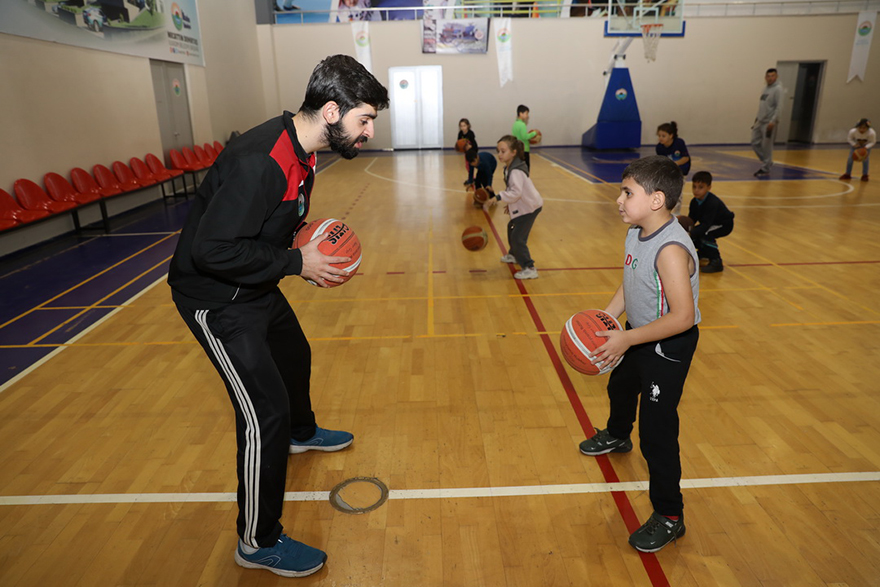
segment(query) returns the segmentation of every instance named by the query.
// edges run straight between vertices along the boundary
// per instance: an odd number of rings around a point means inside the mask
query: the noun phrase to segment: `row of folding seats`
[[[109,220],[104,199],[160,184],[164,197],[169,195],[165,189],[166,182],[171,182],[172,190],[170,196],[175,194],[174,179],[183,175],[183,170],[167,169],[159,158],[149,152],[143,160],[137,157],[131,158],[128,165],[120,161],[115,161],[110,168],[100,164],[93,166],[91,174],[83,168],[72,168],[69,179],[51,171],[43,176],[43,188],[31,180],[22,178],[15,181],[13,187],[15,198],[0,188],[0,230],[7,230],[38,221],[55,215],[71,212],[77,232],[81,230],[78,213],[78,209],[95,202],[99,204],[105,231],[109,231]]]
[[[207,143],[202,146],[194,145],[192,148],[184,147],[179,151],[175,149],[171,149],[169,154],[172,168],[192,176],[193,194],[197,186],[197,177],[198,173],[209,168],[214,162],[223,149],[223,145],[218,141],[214,141],[213,144]],[[184,191],[188,193],[185,177],[184,180]]]

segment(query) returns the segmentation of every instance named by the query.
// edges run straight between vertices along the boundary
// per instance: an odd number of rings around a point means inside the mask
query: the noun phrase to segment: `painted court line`
[[[626,482],[492,487],[389,490],[388,499],[453,499],[561,495],[573,495],[646,491],[648,487],[648,481]],[[196,503],[236,502],[236,492],[222,493],[148,493],[118,494],[72,494],[29,496],[0,496],[0,506],[79,504]],[[752,476],[692,479],[681,479],[681,490],[713,488],[748,487],[806,484],[868,482],[880,482],[880,471],[843,473]],[[294,502],[324,501],[329,499],[330,491],[285,492],[285,501]]]
[[[20,373],[5,383],[0,386],[0,394],[4,391],[63,351],[90,332],[125,308],[167,278],[167,273],[139,292],[135,294],[119,307],[113,310],[72,338],[65,344],[60,346],[54,351],[29,366]]]

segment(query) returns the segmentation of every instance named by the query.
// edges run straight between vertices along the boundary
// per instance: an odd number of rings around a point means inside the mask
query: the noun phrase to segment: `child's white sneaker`
[[[510,254],[506,254],[500,258],[500,262],[503,263],[516,263],[516,260],[514,256]]]
[[[538,279],[538,274],[537,269],[533,266],[522,270],[514,274],[514,278],[519,280],[532,279]]]

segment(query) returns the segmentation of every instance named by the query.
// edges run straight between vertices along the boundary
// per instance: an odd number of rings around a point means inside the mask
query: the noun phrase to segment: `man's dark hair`
[[[520,114],[527,112],[531,111],[530,110],[527,106],[520,104],[517,108],[517,116],[518,118]]]
[[[699,171],[694,174],[692,180],[693,183],[701,183],[711,187],[713,177],[710,172],[706,171]]]
[[[764,73],[777,73],[777,69],[775,68],[770,68]]]
[[[665,207],[669,210],[674,209],[681,197],[684,182],[684,178],[678,165],[667,157],[655,155],[642,158],[635,161],[627,166],[622,175],[622,179],[631,178],[644,189],[647,194],[659,191],[665,193]]]
[[[360,104],[367,104],[374,107],[378,111],[388,107],[389,101],[387,89],[362,65],[355,59],[349,56],[340,54],[327,57],[316,66],[311,75],[300,111],[310,117],[316,116],[327,102],[334,101],[339,105],[341,117]]]

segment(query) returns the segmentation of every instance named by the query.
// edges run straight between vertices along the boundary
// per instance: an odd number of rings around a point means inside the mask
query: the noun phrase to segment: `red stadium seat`
[[[14,219],[8,219],[0,218],[0,232],[20,225],[20,222]]]
[[[24,209],[37,211],[38,210],[47,211],[53,214],[71,210],[78,205],[74,202],[60,202],[52,200],[41,187],[32,181],[27,179],[19,179],[14,182],[14,190],[19,203]]]
[[[119,190],[115,193],[123,193],[127,191],[131,191],[140,186],[128,188],[122,186],[113,174],[107,167],[100,164],[93,166],[93,174],[99,186],[107,190]]]
[[[130,159],[130,167],[136,178],[143,183],[146,181],[159,184],[162,191],[163,197],[169,197],[169,195],[174,195],[174,184],[173,179],[177,176],[172,176],[171,171],[166,169],[163,171],[153,172],[144,161],[136,157]],[[170,181],[172,187],[171,194],[166,192],[165,184]],[[163,165],[160,169],[164,169]]]
[[[8,221],[14,221],[24,224],[28,223],[47,217],[52,213],[46,210],[27,210],[21,207],[17,201],[5,190],[0,189],[0,219]]]
[[[166,168],[160,159],[151,153],[148,153],[145,157],[145,162],[153,174],[157,176],[167,174],[173,178],[183,175],[184,171],[180,169],[170,169]]]
[[[115,161],[112,165],[113,173],[122,188],[126,191],[135,191],[143,187],[157,183],[151,178],[142,181],[135,177],[130,168],[121,161]]]
[[[196,190],[198,181],[197,174],[202,168],[195,163],[190,163],[184,155],[172,148],[169,153],[172,165],[175,169],[182,170],[185,174],[189,174],[192,176],[193,190],[194,194]],[[190,153],[190,157],[195,158],[194,154],[188,148],[184,148],[183,150]],[[185,178],[184,177],[184,189],[185,195],[188,191]]]
[[[51,172],[44,175],[44,184],[49,197],[57,201],[61,201],[74,202],[79,205],[85,204],[100,199],[100,194],[90,191],[83,193],[78,192],[65,178],[55,172]]]
[[[103,197],[109,197],[123,192],[119,188],[104,188],[98,185],[94,178],[84,169],[76,167],[71,170],[71,178],[74,188],[80,193],[96,193]]]
[[[210,143],[205,143],[204,150],[207,155],[212,162],[216,161],[219,154]]]
[[[213,164],[213,159],[207,152],[203,147],[197,145],[193,147],[193,151],[199,162],[203,164],[206,168],[209,167]]]
[[[193,171],[200,171],[205,169],[209,166],[206,161],[201,160],[194,152],[193,150],[188,147],[183,147],[181,151],[187,164],[195,170]]]
[[[166,172],[155,173],[148,167],[146,163],[137,157],[132,157],[129,162],[129,167],[137,179],[144,185],[167,181],[171,179],[171,174]]]

